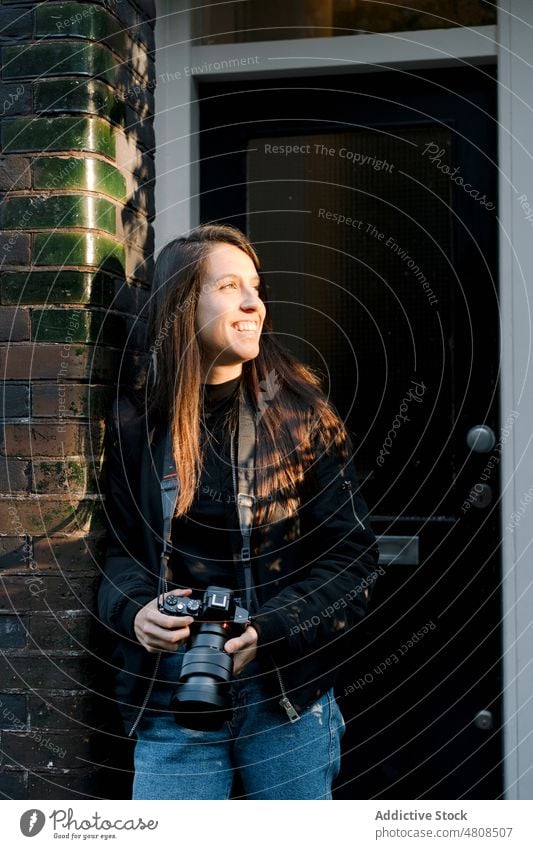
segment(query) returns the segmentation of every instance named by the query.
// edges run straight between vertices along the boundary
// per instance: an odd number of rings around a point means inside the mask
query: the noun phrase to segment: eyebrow
[[[243,278],[237,273],[229,273],[222,275],[214,280],[214,284],[224,279],[231,278],[238,278],[242,283]],[[256,275],[250,280],[261,282],[260,276]]]

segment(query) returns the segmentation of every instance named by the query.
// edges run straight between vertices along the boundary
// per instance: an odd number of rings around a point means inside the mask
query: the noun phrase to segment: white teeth
[[[242,331],[252,331],[256,329],[256,322],[240,322],[233,325],[237,330]]]

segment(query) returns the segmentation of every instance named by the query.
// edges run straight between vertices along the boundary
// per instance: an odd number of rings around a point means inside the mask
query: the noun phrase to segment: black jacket
[[[292,718],[331,687],[344,661],[357,650],[357,623],[363,618],[375,579],[378,554],[374,536],[368,524],[366,505],[357,490],[356,473],[351,460],[343,469],[335,455],[317,453],[311,492],[307,490],[297,515],[289,518],[281,514],[270,523],[260,551],[252,529],[252,568],[260,605],[252,620],[259,634],[258,658],[264,670],[264,684]],[[125,396],[115,403],[106,428],[106,509],[108,520],[108,543],[98,597],[99,617],[111,633],[111,662],[116,669],[116,699],[128,734],[133,734],[149,694],[159,655],[145,651],[136,638],[133,625],[138,610],[156,597],[163,523],[159,484],[163,462],[164,438],[163,428],[148,429],[146,417],[140,413],[133,400]]]

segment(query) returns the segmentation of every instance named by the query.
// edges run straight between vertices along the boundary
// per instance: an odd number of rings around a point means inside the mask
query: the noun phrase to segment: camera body
[[[168,615],[177,616],[190,616],[198,621],[219,622],[229,626],[227,630],[234,630],[230,627],[234,625],[237,633],[243,630],[248,621],[249,615],[247,610],[240,606],[240,599],[236,598],[230,589],[210,586],[205,592],[202,600],[193,598],[170,595],[165,598],[163,604],[159,606],[160,611]]]
[[[174,712],[176,723],[195,730],[213,730],[219,728],[232,714],[229,686],[233,672],[233,658],[223,650],[227,640],[243,632],[249,620],[249,614],[230,589],[213,586],[209,586],[201,599],[168,595],[159,608],[162,613],[173,616],[191,616],[195,620],[190,627],[191,633],[184,656],[176,689],[170,700],[169,709]]]

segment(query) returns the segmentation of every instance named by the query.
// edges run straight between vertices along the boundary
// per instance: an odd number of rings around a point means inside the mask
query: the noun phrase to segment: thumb
[[[233,638],[224,644],[224,649],[227,653],[231,654],[234,652],[239,650],[242,646],[241,641],[241,637]]]
[[[237,651],[242,650],[254,644],[256,640],[256,633],[253,628],[247,628],[242,635],[231,639],[225,644],[224,648],[226,652],[231,654]]]

